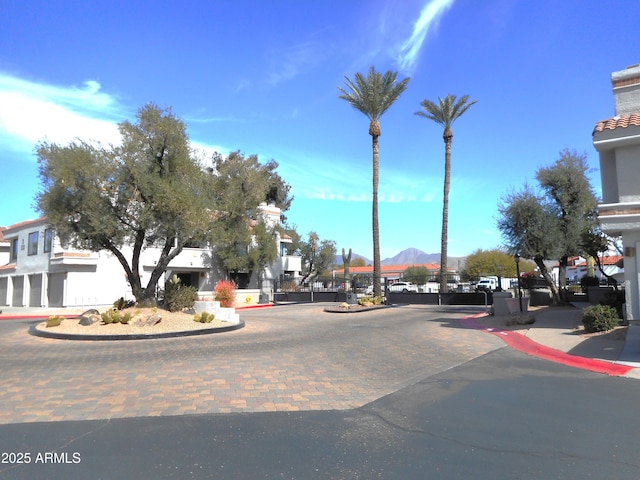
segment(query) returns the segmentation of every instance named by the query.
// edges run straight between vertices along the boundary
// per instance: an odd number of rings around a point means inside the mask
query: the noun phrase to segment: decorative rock
[[[153,326],[160,322],[162,318],[158,315],[154,314],[147,317],[139,318],[135,319],[132,323],[132,325],[140,327],[148,327]]]
[[[92,325],[101,321],[101,316],[98,310],[94,309],[91,309],[86,311],[79,316],[79,325],[88,326]]]

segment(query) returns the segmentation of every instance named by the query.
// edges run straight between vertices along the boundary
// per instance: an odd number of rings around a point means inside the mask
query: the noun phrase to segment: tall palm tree
[[[381,276],[379,236],[378,205],[379,159],[378,139],[381,134],[379,119],[406,89],[410,78],[397,82],[397,72],[389,71],[383,74],[378,73],[372,65],[365,78],[361,73],[356,73],[353,80],[347,77],[345,79],[347,90],[337,87],[343,93],[338,97],[343,99],[370,119],[369,132],[372,138],[373,162],[373,193],[372,220],[374,267],[373,277],[374,295],[381,296],[380,280]]]
[[[451,147],[453,136],[451,126],[453,122],[466,112],[473,104],[477,103],[476,99],[469,101],[469,95],[465,95],[458,99],[455,95],[449,94],[443,99],[439,97],[437,104],[429,100],[422,100],[421,105],[424,110],[415,112],[415,114],[424,117],[437,123],[444,127],[443,138],[445,145],[445,168],[442,225],[441,244],[440,275],[440,292],[447,292],[447,258],[448,254],[447,250],[448,240],[448,201],[450,186],[451,154]]]

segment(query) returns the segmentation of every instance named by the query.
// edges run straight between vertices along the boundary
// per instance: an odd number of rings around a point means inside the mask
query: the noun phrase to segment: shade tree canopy
[[[202,168],[202,160],[191,147],[185,123],[169,109],[150,104],[139,109],[134,122],[124,121],[119,124],[120,144],[106,146],[80,139],[64,145],[42,141],[36,145],[41,187],[36,197],[37,209],[45,215],[63,244],[93,251],[107,250],[115,256],[122,266],[137,303],[153,302],[159,281],[169,264],[187,245],[220,241],[226,249],[231,245],[239,248],[234,253],[251,259],[252,265],[259,265],[272,259],[275,246],[248,254],[247,247],[252,240],[249,228],[253,224],[257,239],[266,245],[273,237],[271,226],[262,228],[256,210],[261,201],[275,203],[284,211],[290,206],[289,187],[276,173],[277,163],[272,161],[262,166],[254,156],[246,159],[238,153],[223,157],[215,154],[210,169]],[[146,285],[142,285],[140,260],[142,251],[150,246],[159,249],[159,256]],[[236,260],[225,257],[227,270],[247,268]],[[242,242],[233,239],[232,229]]]
[[[478,249],[466,257],[464,270],[461,273],[464,278],[468,280],[476,280],[483,276],[500,276],[510,278],[517,278],[517,270],[515,257],[504,250],[498,249],[492,249],[488,250]],[[530,260],[522,259],[520,262],[520,272],[534,271],[536,267],[535,263]]]
[[[565,302],[566,270],[569,257],[585,254],[583,237],[598,228],[597,213],[597,200],[587,176],[588,171],[586,156],[569,150],[562,150],[558,159],[552,166],[539,168],[535,177],[539,183],[538,191],[526,184],[520,192],[511,192],[502,197],[499,206],[499,214],[498,225],[510,253],[518,253],[523,258],[533,259],[550,286],[555,303]],[[557,260],[559,265],[559,288],[555,285],[544,260]]]

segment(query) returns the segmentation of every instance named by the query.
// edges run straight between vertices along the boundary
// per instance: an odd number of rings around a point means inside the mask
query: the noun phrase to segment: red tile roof
[[[596,125],[593,133],[600,132],[607,130],[613,130],[617,128],[625,128],[629,126],[640,126],[640,113],[633,113],[629,114],[616,116],[612,118],[600,121]]]
[[[439,271],[440,266],[436,264],[416,264],[414,265],[381,265],[381,273],[395,273],[404,272],[408,267],[413,266],[422,266],[426,268],[431,271]],[[350,274],[363,273],[373,273],[373,267],[371,264],[370,266],[356,267],[350,267],[349,271]],[[343,272],[343,268],[334,270],[336,273]]]

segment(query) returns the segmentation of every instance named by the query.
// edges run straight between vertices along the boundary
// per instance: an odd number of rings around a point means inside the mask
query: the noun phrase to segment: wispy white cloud
[[[427,4],[423,7],[417,20],[414,24],[413,30],[409,38],[402,43],[397,59],[399,65],[402,71],[407,74],[411,74],[417,61],[427,35],[429,31],[436,27],[441,17],[453,4],[455,0],[428,0]]]
[[[272,65],[266,79],[268,86],[275,87],[284,82],[292,79],[301,74],[309,71],[318,63],[321,56],[322,46],[320,42],[314,40],[310,40],[273,52],[273,56]]]
[[[25,149],[30,155],[35,143],[44,139],[61,143],[67,143],[77,138],[112,143],[119,141],[117,122],[124,118],[124,110],[115,97],[101,91],[101,85],[94,81],[86,81],[82,87],[72,86],[64,87],[30,81],[0,73],[0,144],[15,151]]]
[[[106,144],[116,144],[121,142],[117,124],[132,115],[130,109],[120,103],[115,96],[103,91],[99,83],[92,81],[86,81],[82,87],[72,86],[58,86],[30,81],[0,73],[0,147],[19,153],[27,160],[33,159],[33,148],[36,143],[43,140],[64,144],[79,138],[84,140],[100,142]],[[213,153],[227,154],[232,150],[224,146],[193,140],[190,142],[202,164],[207,164]],[[184,119],[188,123],[205,123],[217,121],[241,121],[233,118],[215,118],[209,117]]]

